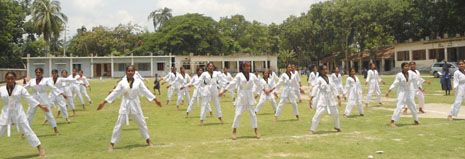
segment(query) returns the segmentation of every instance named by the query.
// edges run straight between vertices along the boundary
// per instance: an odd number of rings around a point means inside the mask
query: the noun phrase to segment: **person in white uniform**
[[[346,80],[346,84],[345,86],[344,93],[348,100],[344,114],[344,118],[346,118],[351,115],[350,114],[355,104],[358,106],[358,109],[360,116],[364,116],[364,112],[362,102],[362,89],[360,81],[356,75],[356,72],[354,68],[352,68],[349,74],[349,76]]]
[[[268,72],[269,70],[269,78],[272,78],[270,79],[275,81],[280,79],[279,78],[278,76],[274,71],[272,66],[270,66]]]
[[[164,80],[164,82],[162,82],[162,85],[166,84],[164,83],[169,83],[171,85],[174,81],[175,80],[177,75],[176,68],[177,67],[172,67],[171,72],[170,72],[166,75],[164,76],[162,80]],[[168,105],[172,98],[173,93],[177,90],[173,87],[167,86],[168,90],[168,95],[166,105]]]
[[[45,150],[41,147],[41,143],[37,136],[33,131],[29,125],[27,118],[22,106],[21,102],[21,98],[23,98],[28,102],[30,106],[38,107],[47,112],[50,111],[47,106],[42,105],[31,96],[25,88],[16,84],[16,74],[13,72],[7,72],[5,76],[6,86],[0,86],[0,96],[5,104],[2,109],[0,116],[0,139],[7,130],[7,136],[10,136],[10,129],[13,122],[17,128],[25,137],[29,144],[33,147],[37,147],[40,157],[45,157]]]
[[[86,99],[90,105],[91,104],[92,104],[91,98],[89,96],[87,92],[87,88],[91,89],[90,86],[90,84],[87,79],[83,74],[83,72],[84,71],[80,70],[78,71],[79,77],[78,79],[77,79],[80,84],[79,85],[79,89],[81,94],[83,94]]]
[[[292,69],[291,73],[295,76],[295,80],[297,83],[296,82],[294,91],[297,96],[299,100],[299,103],[302,102],[301,97],[301,90],[300,92],[302,84],[301,83],[300,76],[299,72],[295,69],[295,64],[292,64]]]
[[[454,104],[451,107],[450,114],[449,112],[448,119],[452,121],[453,119],[453,117],[457,117],[463,100],[465,97],[465,62],[461,60],[458,63],[459,68],[458,70],[454,72],[453,91],[453,93],[454,91],[456,96]]]
[[[31,79],[24,87],[27,91],[27,89],[32,89],[33,91],[32,97],[42,105],[46,106],[50,109],[52,105],[48,96],[47,92],[47,88],[50,88],[52,93],[54,93],[56,97],[57,96],[59,95],[66,96],[61,90],[57,89],[50,79],[46,78],[43,77],[43,69],[38,67],[35,71],[36,78]],[[58,137],[59,134],[59,130],[58,132],[56,121],[51,111],[43,111],[47,121],[48,121],[49,125],[53,128],[55,133]],[[29,121],[29,126],[31,126],[37,109],[36,105],[30,105],[28,110],[27,113],[28,123]]]
[[[81,85],[85,85],[81,82],[80,82],[79,78],[81,78],[77,73],[77,69],[73,69],[72,71],[72,75],[70,75],[70,76],[77,81],[73,82],[72,81],[71,89],[73,96],[73,102],[76,102],[76,97],[78,97],[80,101],[84,111],[85,110],[86,110],[85,106],[84,101],[81,94],[80,87]]]
[[[268,94],[266,94],[266,92],[262,90],[260,90],[260,96],[259,101],[255,109],[255,113],[258,113],[260,110],[262,105],[267,101],[269,101],[272,105],[274,112],[276,113],[277,104],[275,98],[275,96],[271,93],[274,93],[274,91]],[[262,85],[263,89],[267,91],[270,90],[275,87],[276,83],[275,82],[272,78],[269,77],[269,73],[270,72],[267,71],[263,72],[263,79],[260,79],[260,84]]]
[[[318,69],[317,66],[314,66],[313,68],[313,72],[310,73],[308,80],[308,84],[309,86],[313,86],[317,79],[319,75]]]
[[[177,101],[176,106],[178,111],[179,111],[179,107],[182,100],[185,95],[187,101],[190,101],[189,90],[189,89],[185,87],[187,86],[191,79],[189,75],[186,73],[185,72],[185,68],[182,66],[180,69],[180,73],[177,74],[176,77],[172,83],[173,84],[168,87],[174,87],[175,90],[177,90]]]
[[[223,68],[223,73],[220,75],[222,76],[220,82],[220,92],[224,91],[226,86],[229,82],[233,80],[233,79],[232,75],[228,72],[228,68],[226,67]],[[228,91],[230,95],[234,102],[235,99],[234,92],[235,91],[232,90]]]
[[[200,108],[199,102],[201,102],[200,97],[201,99],[201,94],[200,90],[202,90],[199,88],[200,83],[198,82],[199,78],[203,72],[203,68],[199,67],[198,67],[196,71],[198,73],[192,77],[192,79],[189,84],[188,87],[190,87],[194,86],[193,94],[190,102],[186,112],[186,117],[184,118],[188,118],[188,117],[191,112],[195,102],[197,102],[197,104]],[[212,116],[212,110],[210,105],[208,102],[206,111],[208,111],[210,112],[210,116]],[[198,85],[195,85],[196,84]]]
[[[200,91],[201,97],[202,95],[202,100],[200,116],[200,126],[203,126],[203,121],[204,121],[206,117],[206,113],[207,105],[211,102],[212,102],[215,108],[215,116],[219,119],[221,123],[224,123],[222,119],[222,114],[219,97],[218,94],[219,94],[218,89],[218,83],[221,77],[220,76],[221,72],[214,71],[214,64],[210,62],[210,63],[207,64],[207,72],[203,72],[199,79],[194,85],[199,85]]]
[[[291,73],[292,69],[292,65],[288,64],[287,68],[285,73],[282,74],[278,82],[274,88],[271,90],[279,89],[281,85],[284,85],[280,96],[280,101],[277,108],[274,121],[276,122],[277,121],[280,114],[284,105],[288,102],[290,102],[293,107],[293,112],[297,119],[300,120],[302,119],[299,117],[298,106],[296,101],[294,89],[295,89],[294,83],[293,83],[296,77]]]
[[[56,95],[56,93],[52,92],[50,92],[49,96],[51,104],[53,105],[57,104],[59,109],[59,112],[63,112],[62,117],[63,119],[64,117],[69,124],[70,122],[69,116],[68,114],[66,104],[68,96],[64,95]],[[53,71],[52,69],[52,77],[51,79],[56,88],[62,91],[65,92],[63,86],[63,82],[68,80],[70,79],[58,77],[58,70],[54,69]],[[58,113],[57,118],[60,116]]]
[[[342,74],[341,76],[339,67],[336,67],[334,71],[335,72],[331,74],[331,78],[332,82],[336,85],[339,96],[341,94],[343,94],[343,89]]]
[[[321,98],[315,101],[319,102],[316,105],[316,112],[312,120],[312,124],[309,133],[311,136],[315,132],[319,124],[321,116],[326,112],[332,116],[333,120],[334,128],[337,132],[341,132],[339,119],[339,115],[337,105],[341,106],[341,101],[339,96],[337,92],[337,86],[331,81],[327,75],[329,73],[327,66],[322,65],[324,66],[320,66],[320,75],[314,85],[315,89],[312,90],[312,95],[310,98],[310,106],[311,104],[312,98],[316,97]],[[338,101],[335,100],[335,97],[337,97]]]
[[[71,109],[73,112],[73,116],[75,116],[77,115],[74,102],[72,96],[72,91],[71,86],[75,83],[76,79],[75,79],[70,76],[68,76],[68,72],[66,70],[62,70],[61,74],[64,80],[62,82],[62,88],[64,92],[64,94],[69,98],[65,99],[67,104]],[[59,110],[57,116],[61,115],[60,114],[60,111]]]
[[[366,106],[367,108],[373,94],[374,92],[377,96],[377,99],[380,105],[381,104],[382,104],[380,87],[379,86],[379,82],[382,82],[385,86],[385,82],[380,78],[377,70],[376,69],[376,65],[373,63],[371,63],[370,66],[371,69],[368,71],[365,85],[369,84],[368,95],[367,93],[366,102]]]
[[[127,78],[123,78],[118,84],[117,86],[103,102],[99,104],[97,110],[101,110],[106,103],[112,103],[114,100],[122,95],[123,96],[120,107],[119,111],[119,115],[114,128],[112,136],[110,145],[108,151],[113,151],[115,144],[119,142],[119,138],[124,124],[129,124],[129,116],[131,116],[133,120],[138,126],[140,133],[141,137],[145,140],[149,146],[153,147],[149,134],[147,125],[141,108],[140,101],[138,97],[139,95],[145,97],[149,101],[155,101],[157,105],[161,107],[161,102],[150,91],[145,85],[143,81],[135,77],[134,79],[135,67],[131,65],[126,68],[126,72]]]
[[[412,61],[412,62],[409,63],[410,67],[410,72],[414,73],[415,77],[413,78],[416,78],[418,83],[417,85],[423,89],[416,89],[415,96],[416,96],[418,100],[419,110],[420,113],[425,113],[423,109],[424,107],[424,93],[422,92],[425,92],[424,88],[422,87],[423,83],[425,83],[429,85],[431,85],[431,82],[423,79],[422,77],[421,79],[420,71],[418,70],[416,70],[416,63]],[[403,113],[406,114],[407,114],[407,110],[408,110],[407,106],[404,106],[404,110]]]
[[[220,98],[226,91],[234,90],[238,87],[237,93],[238,93],[237,99],[235,101],[235,115],[234,120],[232,126],[233,130],[232,135],[232,139],[235,140],[236,138],[236,132],[239,125],[239,120],[241,115],[244,111],[248,111],[250,115],[251,122],[251,126],[255,131],[256,137],[260,139],[260,134],[258,131],[257,120],[256,115],[254,110],[254,106],[256,102],[254,98],[254,94],[253,89],[255,85],[255,88],[264,91],[268,96],[273,90],[264,90],[260,83],[260,79],[252,73],[250,71],[251,67],[251,63],[248,61],[243,61],[241,67],[241,72],[237,74],[233,80],[226,86],[226,90],[222,91],[219,95]]]
[[[415,90],[416,88],[420,89],[416,80],[415,75],[413,72],[409,72],[409,63],[405,62],[401,64],[402,72],[398,73],[393,83],[386,94],[386,97],[389,97],[390,92],[394,89],[397,88],[397,106],[393,114],[390,124],[391,127],[396,127],[395,122],[399,121],[402,109],[406,104],[410,110],[411,110],[413,119],[415,124],[420,125],[417,114],[415,101],[414,98],[415,94]]]

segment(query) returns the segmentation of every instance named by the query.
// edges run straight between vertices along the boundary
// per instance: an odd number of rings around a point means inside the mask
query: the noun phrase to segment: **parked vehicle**
[[[435,78],[439,78],[442,72],[442,68],[445,64],[445,62],[438,62],[434,63],[431,67],[431,71],[430,72]],[[449,69],[449,72],[451,72],[452,76],[453,74],[458,68],[457,64],[454,62],[447,62],[447,65]]]

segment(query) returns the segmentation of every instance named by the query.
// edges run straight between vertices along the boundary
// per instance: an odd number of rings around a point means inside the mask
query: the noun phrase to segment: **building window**
[[[430,49],[429,52],[429,59],[437,59],[437,61],[442,61],[444,58],[444,49]]]
[[[191,68],[190,63],[188,62],[183,62],[183,66],[185,70],[190,70]]]
[[[73,64],[73,69],[76,69],[77,71],[81,70],[81,64]]]
[[[129,63],[120,63],[116,64],[117,66],[117,71],[120,72],[125,72],[126,71],[126,67],[130,65]]]
[[[164,71],[165,69],[165,63],[157,63],[157,70],[160,71]]]
[[[138,63],[135,65],[136,69],[136,70],[141,71],[150,71],[150,63]]]
[[[412,52],[413,60],[426,60],[426,50],[415,50]]]
[[[398,51],[397,54],[397,61],[409,61],[409,51]]]

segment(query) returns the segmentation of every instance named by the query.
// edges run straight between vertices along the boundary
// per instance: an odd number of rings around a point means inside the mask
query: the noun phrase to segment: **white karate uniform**
[[[62,78],[65,79],[61,82],[62,84],[62,88],[64,92],[64,94],[69,98],[65,99],[67,103],[67,105],[72,109],[70,110],[75,110],[75,105],[73,100],[72,85],[77,81],[71,76],[70,76]]]
[[[19,131],[23,133],[30,146],[35,147],[39,146],[41,143],[36,135],[31,128],[28,123],[27,117],[23,109],[21,102],[21,98],[26,99],[30,106],[37,107],[40,103],[34,99],[23,86],[16,85],[12,92],[12,96],[9,96],[8,91],[6,86],[0,86],[0,96],[2,100],[3,100],[5,104],[2,109],[0,116],[0,139],[6,130],[9,137],[10,135],[10,128],[12,123],[14,123]]]
[[[50,103],[53,105],[58,104],[58,107],[62,113],[62,117],[65,118],[69,118],[66,105],[67,105],[67,101],[61,94],[57,95],[56,93],[52,92],[49,93]],[[63,82],[69,80],[70,82],[74,81],[74,79],[64,78],[58,77],[55,83],[54,83],[53,78],[50,78],[51,82],[53,83],[57,89],[57,90],[61,90],[66,95],[66,93],[63,86]],[[69,98],[71,98],[71,96],[67,96]]]
[[[416,96],[418,100],[418,104],[420,108],[423,108],[424,106],[424,94],[422,90],[418,88],[414,88],[415,90],[415,98]],[[422,88],[422,84],[426,81],[422,78],[421,79],[420,72],[418,70],[412,71],[413,70],[409,70],[409,72],[412,72],[417,82],[417,85],[421,88]],[[404,108],[407,108],[407,106],[404,106]]]
[[[362,89],[360,81],[356,75],[355,77],[355,81],[353,78],[349,76],[346,80],[346,84],[345,86],[344,93],[348,99],[348,100],[344,114],[347,116],[349,116],[354,105],[357,104],[358,108],[360,114],[364,114],[363,106],[362,105]]]
[[[392,120],[397,121],[401,120],[400,119],[401,112],[404,106],[407,105],[410,110],[415,121],[418,121],[416,106],[414,98],[416,89],[414,88],[418,88],[417,82],[414,73],[409,71],[408,74],[408,78],[407,80],[402,72],[401,72],[397,74],[395,79],[393,83],[390,87],[389,90],[394,90],[397,86],[397,106],[393,114],[392,119]]]
[[[465,74],[463,73],[459,70],[458,70],[454,72],[454,76],[453,89],[456,89],[456,96],[454,104],[451,107],[451,109],[449,115],[456,117],[457,117],[463,100],[465,97]]]
[[[167,83],[169,83],[171,85],[175,79],[177,74],[177,71],[176,73],[170,72],[163,78]],[[175,93],[173,92],[177,90],[173,87],[169,87],[168,90],[168,95],[167,100],[170,101],[171,101],[173,93]]]
[[[242,73],[238,73],[232,81],[226,87],[227,90],[233,90],[238,87],[239,87],[237,91],[238,94],[236,99],[234,103],[236,109],[235,111],[235,115],[234,120],[232,126],[232,128],[238,128],[239,126],[239,120],[241,115],[245,110],[249,111],[251,122],[251,127],[253,128],[257,128],[257,120],[254,108],[254,106],[256,102],[254,98],[254,93],[253,91],[254,85],[256,89],[262,90],[263,88],[261,84],[260,83],[260,79],[252,73],[249,73],[249,80],[245,77],[244,73],[240,72]]]
[[[342,94],[343,92],[343,87],[342,76],[340,73],[336,74],[337,73],[332,73],[331,78],[331,79],[337,88],[338,94]]]
[[[317,80],[318,76],[319,76],[319,72],[314,73],[316,72],[311,72],[308,79],[308,83],[313,86]]]
[[[111,103],[117,98],[123,95],[122,101],[121,102],[119,111],[119,115],[114,128],[111,140],[111,143],[115,144],[119,142],[120,134],[125,123],[129,125],[129,116],[131,116],[134,122],[138,125],[142,139],[146,140],[150,138],[146,122],[140,105],[140,101],[138,95],[145,97],[149,101],[153,101],[156,97],[148,89],[143,82],[143,81],[137,78],[133,78],[132,88],[130,88],[130,84],[126,78],[125,78],[119,82],[117,86],[112,92],[105,100],[109,103]]]
[[[199,76],[197,75],[195,75],[191,80],[189,84],[194,86],[194,89],[192,97],[186,112],[189,113],[191,113],[194,103],[197,101],[197,104],[200,108],[199,102],[201,102],[200,97],[201,99],[201,95],[199,87],[200,83],[196,82],[199,80]],[[207,107],[207,109],[205,109],[209,112],[213,112],[212,111],[210,104],[208,102]]]
[[[225,88],[229,82],[233,80],[233,79],[232,75],[228,72],[226,74],[224,73],[221,74],[222,78],[221,76],[220,85],[220,92],[222,92],[226,89]],[[232,99],[234,99],[234,91],[232,90],[228,90],[229,93]]]
[[[333,119],[333,123],[335,128],[340,129],[339,116],[339,115],[337,107],[337,102],[335,99],[336,96],[338,96],[337,91],[337,87],[329,78],[331,77],[328,77],[328,82],[322,77],[320,75],[315,83],[314,87],[318,88],[317,89],[313,89],[312,94],[313,98],[314,97],[320,98],[317,101],[316,107],[316,112],[312,120],[311,131],[315,131],[316,130],[318,126],[320,121],[321,115],[326,112],[331,115]]]
[[[76,102],[76,96],[80,98],[79,99],[81,103],[81,105],[84,105],[84,101],[81,94],[80,90],[80,86],[83,84],[78,80],[80,77],[79,75],[74,76],[74,78],[71,74],[70,76],[75,79],[75,82],[71,82],[71,89],[73,96],[72,95],[73,101],[74,102]]]
[[[80,94],[83,94],[86,98],[88,102],[91,102],[91,99],[88,94],[86,88],[90,86],[90,84],[85,76],[84,75],[80,81],[78,78],[79,86]]]
[[[381,103],[382,103],[381,97],[381,93],[379,85],[379,82],[383,81],[381,80],[383,79],[379,78],[379,75],[377,70],[369,70],[367,74],[367,77],[366,82],[368,83],[369,87],[368,93],[366,99],[366,104],[369,104],[373,93],[376,93],[378,102]]]
[[[279,80],[279,78],[277,74],[275,72],[271,71],[269,73],[269,78],[273,80],[274,81]]]
[[[279,102],[275,116],[278,117],[279,117],[283,107],[288,101],[292,104],[293,108],[293,112],[295,115],[299,115],[298,109],[298,105],[297,105],[294,93],[294,89],[295,89],[293,85],[294,75],[290,74],[290,78],[289,75],[287,73],[283,73],[275,88],[277,89],[282,85],[284,85],[280,97],[280,102]]]
[[[34,93],[31,96],[41,104],[51,109],[52,105],[48,96],[47,91],[47,87],[51,88],[51,92],[55,94],[57,96],[64,92],[60,90],[55,87],[52,81],[48,78],[42,78],[38,85],[36,82],[36,78],[33,78],[26,84],[24,88],[27,89],[32,89]],[[37,105],[30,105],[27,114],[28,121],[30,126],[32,126],[32,122],[37,109]],[[51,111],[47,112],[43,111],[45,115],[46,119],[51,127],[54,128],[57,126],[55,119]]]
[[[189,92],[189,88],[187,87],[189,82],[190,82],[191,78],[190,77],[187,73],[183,76],[181,73],[178,73],[173,83],[174,84],[170,86],[173,87],[174,87],[175,91],[176,89],[178,93],[177,94],[178,98],[177,99],[177,104],[175,105],[179,106],[181,102],[182,101],[184,96],[186,97],[186,101],[190,101]],[[184,87],[185,88],[181,90],[182,87]]]
[[[274,94],[273,96],[274,91],[272,92],[268,95],[265,94],[263,90],[260,90],[260,98],[255,110],[255,111],[257,114],[260,110],[262,105],[267,101],[271,102],[273,108],[276,113],[277,104],[275,98]],[[265,90],[270,90],[276,86],[276,84],[274,80],[270,78],[266,79],[260,79],[260,83]]]
[[[199,84],[200,93],[202,97],[200,120],[205,120],[206,114],[206,110],[205,110],[208,104],[208,103],[212,102],[215,107],[215,116],[218,118],[222,117],[222,114],[220,105],[220,101],[218,95],[219,95],[218,90],[218,83],[220,76],[221,72],[213,71],[212,75],[209,74],[209,72],[203,72],[199,79],[195,84],[195,85]]]
[[[295,76],[295,87],[294,91],[300,101],[301,99],[300,84],[300,75],[298,71],[294,71],[293,75]]]

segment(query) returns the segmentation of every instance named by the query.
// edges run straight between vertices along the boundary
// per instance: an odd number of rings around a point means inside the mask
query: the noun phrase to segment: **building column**
[[[111,77],[114,77],[114,64],[113,55],[112,53],[110,58],[111,64]]]
[[[346,66],[345,61],[342,61],[342,66],[345,70]]]
[[[73,69],[73,62],[72,57],[73,57],[71,52],[69,59],[70,57],[70,73],[68,74],[71,74]]]
[[[380,73],[382,74],[386,71],[384,65],[385,67],[385,60],[383,57],[381,60],[381,66],[379,66],[384,68],[380,68]]]
[[[131,55],[131,65],[134,65],[134,57],[132,52]]]
[[[172,65],[172,57],[170,52],[169,57],[169,63],[168,72],[171,71]]]
[[[270,69],[268,67],[268,57],[265,61],[265,70],[266,70]]]
[[[48,73],[49,77],[52,77],[51,71],[52,69],[52,59],[49,55],[49,68]]]
[[[222,67],[224,70],[225,66],[225,62],[223,57],[222,62]]]
[[[409,50],[409,59],[406,60],[409,61],[413,59],[413,54],[412,50]]]
[[[240,72],[240,63],[241,62],[237,61],[237,72]]]
[[[90,77],[93,78],[94,78],[94,67],[93,58],[93,54],[91,54],[90,61],[91,59],[90,66],[91,69],[90,70]]]
[[[150,70],[152,77],[154,75],[153,64],[153,53],[150,53]]]
[[[426,53],[426,60],[429,60],[429,53],[430,55],[429,49],[425,49]]]
[[[30,77],[31,77],[30,72],[30,54],[27,54],[27,60],[26,67],[27,75],[25,76]]]
[[[256,62],[252,61],[251,62],[252,68],[251,66],[252,71],[250,72],[255,72],[255,68],[254,63]]]
[[[448,56],[447,47],[444,48],[444,53],[445,61],[448,61]]]

